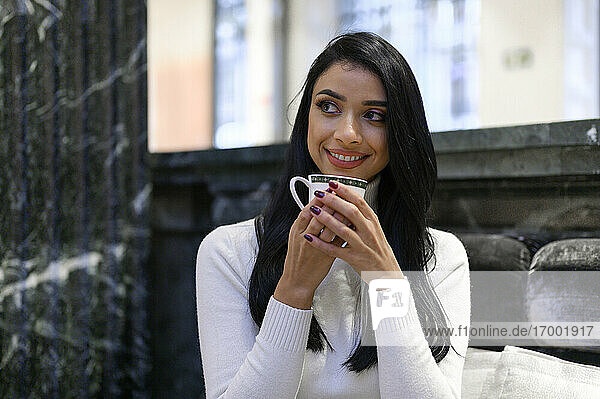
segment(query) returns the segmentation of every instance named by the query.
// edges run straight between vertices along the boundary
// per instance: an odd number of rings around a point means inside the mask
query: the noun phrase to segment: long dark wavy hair
[[[258,239],[258,253],[249,284],[249,308],[255,323],[261,327],[269,299],[274,292],[282,273],[286,256],[289,231],[299,212],[296,204],[289,193],[289,181],[294,175],[306,176],[320,171],[310,156],[307,141],[309,114],[315,82],[333,63],[343,63],[364,68],[380,78],[387,96],[386,129],[389,163],[380,173],[376,207],[378,217],[386,237],[403,271],[421,271],[426,273],[408,273],[410,284],[421,325],[431,327],[447,327],[445,314],[428,276],[427,264],[433,255],[433,240],[426,227],[426,213],[430,206],[437,177],[437,168],[433,146],[416,80],[406,60],[392,45],[376,34],[365,32],[343,34],[332,39],[312,64],[304,83],[300,105],[294,123],[283,172],[265,209],[255,220],[255,228]],[[358,345],[343,364],[348,370],[358,373],[377,364],[377,351],[375,346]],[[333,349],[313,314],[306,348],[315,352],[324,350],[324,341]],[[449,352],[449,340],[442,337],[428,337],[431,352],[437,363]],[[307,191],[299,192],[304,204],[308,198]]]

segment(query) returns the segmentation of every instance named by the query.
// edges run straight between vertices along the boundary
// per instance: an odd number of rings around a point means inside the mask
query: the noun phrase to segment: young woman
[[[306,80],[287,155],[285,169],[263,213],[254,219],[215,229],[200,244],[197,259],[197,306],[200,344],[207,398],[460,398],[461,377],[469,336],[446,336],[429,332],[434,328],[470,326],[470,292],[468,264],[464,247],[454,235],[427,227],[425,215],[431,203],[437,172],[434,152],[417,83],[405,59],[388,42],[375,34],[361,32],[337,36],[313,62]],[[409,281],[411,293],[406,316],[384,318],[375,331],[366,327],[359,310],[369,283],[360,277],[363,271],[395,272]],[[291,177],[314,173],[351,176],[369,181],[364,200],[340,182],[332,182],[329,190],[319,193],[300,213],[287,188]],[[367,346],[369,333],[375,336]]]

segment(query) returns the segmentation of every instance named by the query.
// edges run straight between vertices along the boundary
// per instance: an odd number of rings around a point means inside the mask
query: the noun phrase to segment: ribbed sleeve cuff
[[[269,300],[261,328],[257,338],[261,339],[272,344],[276,348],[283,349],[287,351],[304,351],[306,347],[310,325],[313,313],[313,309],[298,309],[276,300],[272,295]]]
[[[408,311],[406,315],[402,317],[391,317],[382,319],[379,324],[375,332],[376,341],[378,345],[387,346],[408,346],[412,345],[416,334],[422,334],[422,331],[415,304],[411,293]]]
[[[385,333],[389,333],[401,331],[409,328],[419,322],[417,313],[409,308],[408,312],[405,316],[401,317],[391,317],[382,319],[379,324],[377,331]]]

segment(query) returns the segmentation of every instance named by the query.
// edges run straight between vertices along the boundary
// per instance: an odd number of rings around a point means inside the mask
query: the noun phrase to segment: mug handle
[[[303,209],[305,205],[303,205],[296,192],[295,186],[296,182],[300,181],[301,182],[305,185],[310,189],[310,183],[306,178],[299,176],[294,176],[290,181],[289,186],[291,194],[295,201],[301,209]]]

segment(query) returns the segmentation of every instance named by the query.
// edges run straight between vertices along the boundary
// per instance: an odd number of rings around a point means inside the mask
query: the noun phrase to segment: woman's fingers
[[[371,220],[377,220],[377,216],[373,210],[368,204],[364,198],[357,193],[349,186],[339,182],[335,181],[330,181],[329,185],[331,190],[335,191],[335,197],[343,199],[352,204],[356,206],[356,207],[365,218]],[[323,202],[326,205],[332,207],[329,203]]]
[[[311,211],[311,207],[317,207],[328,213],[332,213],[335,212],[328,207],[324,206],[319,197],[315,197],[303,208],[303,212],[306,212],[310,217],[310,219],[302,231],[302,234],[309,233],[316,236],[320,236],[321,232],[324,227],[324,225],[313,217],[315,215]]]
[[[317,237],[312,237],[312,239],[309,243],[311,246],[318,249],[322,252],[330,257],[334,258],[338,258],[342,259],[351,264],[352,261],[351,256],[353,254],[346,249],[341,247],[344,241],[344,240],[339,237],[335,238],[332,243],[328,243],[323,241]]]
[[[323,223],[313,217],[306,228],[306,232],[314,235],[319,237],[323,237],[324,232],[325,231],[321,232],[324,227]],[[314,204],[309,206],[309,211],[314,207],[321,209],[321,211],[326,212],[330,214],[335,212],[328,207],[324,206],[318,202],[315,201]],[[333,237],[329,238],[330,242]],[[326,238],[321,238],[324,240]],[[314,216],[314,213],[311,215]]]
[[[309,206],[305,206],[300,212],[297,218],[294,222],[289,232],[293,232],[297,233],[305,231],[309,224],[313,218]]]
[[[349,239],[348,233],[343,229],[350,225],[352,230],[356,230],[352,222],[345,216],[343,212],[351,214],[353,207],[354,209],[355,220],[359,216],[358,209],[355,205],[340,198],[333,199],[337,196],[330,188],[324,192],[317,192],[315,197],[303,208],[294,224],[294,230],[302,235],[309,234],[316,237],[325,242],[339,246]],[[328,219],[337,223],[336,229],[324,224],[322,219],[315,217],[318,213],[322,212],[327,214],[332,219]],[[337,211],[325,203],[327,201],[339,209]],[[338,237],[338,232],[347,235],[343,237]]]
[[[334,193],[328,193],[324,192],[321,201],[323,205],[344,216],[348,225],[352,224],[356,227],[358,231],[363,231],[367,229],[370,222],[354,203],[349,202],[339,197]],[[363,201],[363,198],[358,197]]]
[[[331,243],[336,236],[334,232],[330,229],[325,226],[317,219],[313,218],[310,222],[305,232],[318,236],[322,240]],[[315,194],[314,200],[310,202],[312,203],[309,208],[309,209],[314,206],[322,211],[333,215],[336,219],[345,224],[348,225],[351,223],[341,214],[337,213],[333,210],[325,205],[319,200],[322,198]],[[332,193],[332,190],[328,190],[329,193]]]
[[[323,205],[319,198],[315,197],[301,210],[297,218],[293,224],[292,228],[295,232],[305,234],[310,225],[310,233],[317,235],[323,226],[322,224],[317,230],[316,226],[320,223],[317,221],[313,221],[313,214],[310,209],[313,206],[317,206],[322,207]]]
[[[313,219],[317,220],[324,225],[330,230],[337,236],[352,245],[358,245],[360,241],[360,238],[356,232],[350,227],[346,225],[327,212],[323,212],[320,207],[314,206],[311,208],[311,212],[313,212]]]
[[[330,242],[336,237],[335,233],[328,228],[329,227],[324,226],[322,231],[320,235],[319,236],[323,241]],[[341,222],[345,224],[349,223],[344,216],[338,213],[334,213],[334,211],[329,208],[324,206],[322,209],[328,212],[333,214],[331,215]],[[317,223],[321,223],[318,220],[313,218]]]
[[[339,237],[337,236],[335,236],[334,240],[330,243],[333,244],[334,246],[341,247],[344,243],[345,241]]]

